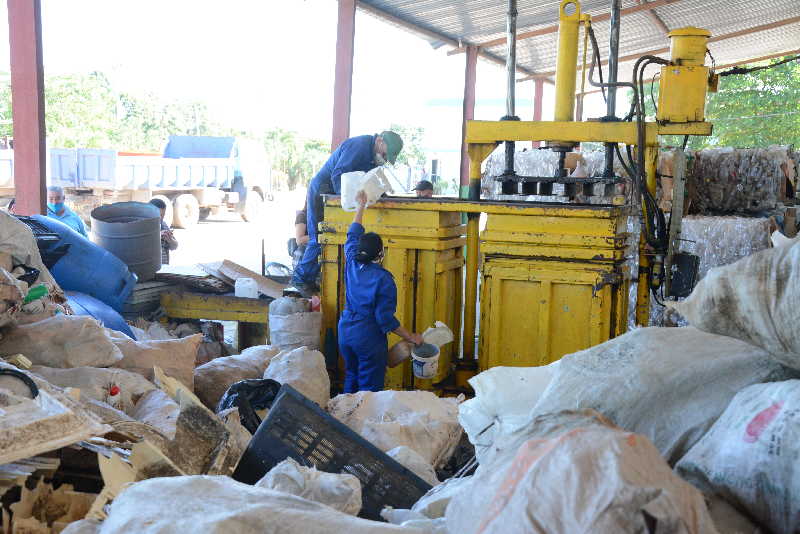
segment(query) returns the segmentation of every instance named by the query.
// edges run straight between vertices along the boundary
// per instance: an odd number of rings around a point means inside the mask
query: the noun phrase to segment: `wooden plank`
[[[166,292],[161,295],[161,305],[164,309],[167,316],[173,318],[198,319],[247,322],[264,324],[268,322],[269,305],[267,301],[259,299],[181,292]]]
[[[235,281],[240,278],[250,278],[254,280],[258,286],[260,294],[276,299],[283,296],[283,291],[287,286],[265,277],[227,259],[222,262],[219,270],[222,274]]]

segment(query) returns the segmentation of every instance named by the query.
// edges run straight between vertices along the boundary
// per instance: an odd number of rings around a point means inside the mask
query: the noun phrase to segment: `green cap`
[[[380,134],[387,147],[387,151],[386,158],[390,163],[394,164],[403,146],[402,138],[396,133],[392,131],[384,131]]]
[[[38,285],[30,288],[25,298],[24,299],[23,304],[27,304],[36,300],[40,299],[48,294],[48,288],[44,285]]]

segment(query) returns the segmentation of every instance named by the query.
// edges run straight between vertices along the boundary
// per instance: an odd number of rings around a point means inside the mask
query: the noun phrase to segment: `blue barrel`
[[[58,220],[36,214],[33,218],[52,232],[58,234],[62,239],[51,246],[57,248],[63,245],[69,245],[69,250],[50,270],[57,283],[66,291],[75,291],[92,296],[117,311],[122,312],[124,304],[136,285],[137,278],[119,258],[86,238]]]
[[[83,293],[71,291],[65,291],[68,303],[76,315],[92,317],[96,319],[105,327],[121,332],[133,339],[136,339],[129,326],[120,314],[109,306],[89,295]]]

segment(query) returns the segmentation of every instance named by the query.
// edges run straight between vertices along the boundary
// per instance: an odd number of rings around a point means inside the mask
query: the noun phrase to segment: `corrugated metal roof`
[[[652,10],[670,30],[688,26],[695,26],[710,29],[713,38],[767,25],[777,26],[709,43],[709,48],[718,65],[736,63],[746,60],[800,49],[800,19],[788,25],[786,21],[800,17],[800,0],[672,0]],[[449,44],[476,45],[505,37],[506,0],[358,0],[360,5],[385,13],[412,27],[418,27],[445,37]],[[638,55],[669,47],[668,38],[647,11],[625,14],[621,20],[620,57]],[[518,40],[517,56],[518,66],[528,72],[547,73],[555,70],[557,47],[557,32]],[[559,0],[533,0],[518,2],[518,33],[545,28],[558,23]],[[607,58],[608,48],[609,20],[593,22],[603,60]],[[582,10],[594,16],[609,13],[611,0],[587,0],[582,3]],[[505,57],[505,44],[505,43],[482,47],[483,51],[498,58]],[[629,80],[633,59],[620,64],[620,80]],[[640,0],[622,0],[622,10],[640,5]],[[432,44],[435,40],[429,33],[425,36]]]

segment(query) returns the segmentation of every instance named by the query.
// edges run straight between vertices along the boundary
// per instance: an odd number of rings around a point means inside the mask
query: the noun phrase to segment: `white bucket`
[[[438,362],[440,354],[439,348],[435,345],[424,343],[421,345],[413,348],[411,353],[412,359],[412,369],[415,376],[421,379],[432,379],[436,374],[438,370]]]

